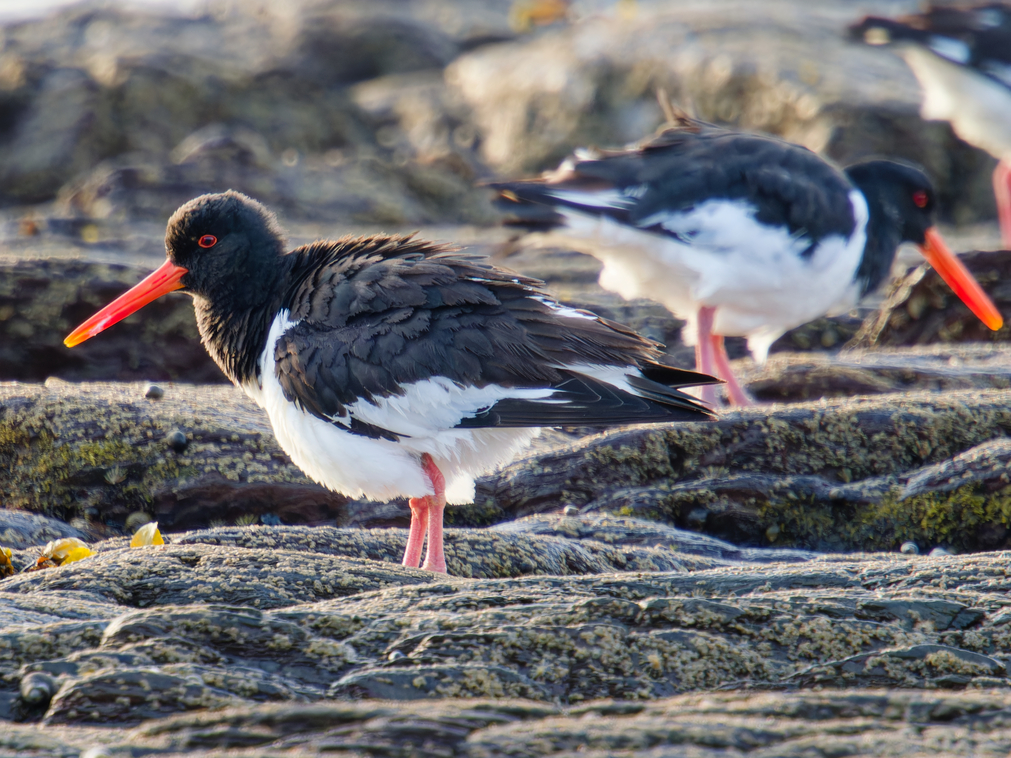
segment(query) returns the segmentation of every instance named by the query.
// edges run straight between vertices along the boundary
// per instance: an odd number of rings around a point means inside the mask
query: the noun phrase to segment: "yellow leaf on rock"
[[[14,575],[15,571],[12,562],[12,551],[8,548],[0,547],[0,578],[3,578]]]
[[[60,565],[63,565],[83,559],[92,555],[92,551],[86,546],[75,547],[68,551],[64,557]]]
[[[134,547],[138,547],[154,545],[161,545],[165,544],[162,536],[158,528],[158,522],[149,522],[136,531],[129,546]]]
[[[72,537],[48,542],[36,562],[37,567],[44,568],[75,561],[89,556],[93,553],[84,542],[77,538]]]

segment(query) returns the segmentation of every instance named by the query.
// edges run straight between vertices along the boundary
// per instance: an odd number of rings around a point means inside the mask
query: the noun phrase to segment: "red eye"
[[[925,208],[929,202],[929,198],[927,192],[922,190],[918,190],[913,193],[912,198],[915,205],[920,208]]]
[[[198,245],[202,248],[210,248],[214,246],[218,241],[216,237],[212,235],[205,235],[198,239]]]

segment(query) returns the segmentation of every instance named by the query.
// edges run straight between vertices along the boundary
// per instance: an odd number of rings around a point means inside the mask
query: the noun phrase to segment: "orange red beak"
[[[982,322],[992,330],[996,331],[1002,327],[1003,319],[996,307],[958,257],[954,255],[934,227],[926,231],[924,244],[920,249],[924,257],[956,294]]]
[[[180,279],[187,273],[187,269],[178,266],[167,260],[164,264],[135,286],[89,318],[72,332],[63,342],[68,347],[73,347],[96,335],[135,312],[152,301],[165,294],[183,288]]]

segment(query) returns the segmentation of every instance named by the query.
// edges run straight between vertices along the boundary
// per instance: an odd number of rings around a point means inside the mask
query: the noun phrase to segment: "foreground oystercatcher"
[[[178,290],[193,296],[201,341],[227,376],[267,412],[280,446],[309,477],[333,490],[368,499],[410,498],[412,521],[403,565],[418,567],[427,531],[428,547],[424,568],[445,573],[442,530],[444,504],[471,502],[475,476],[509,460],[546,425],[602,426],[705,419],[711,412],[678,388],[717,381],[711,377],[665,365],[656,344],[589,312],[566,307],[538,288],[542,283],[490,265],[487,261],[408,236],[375,236],[316,242],[287,252],[277,221],[262,205],[237,192],[196,197],[170,218],[166,235],[167,260],[158,270],[75,329],[64,342],[71,347],[97,334],[163,294]]]
[[[1011,248],[1011,5],[994,3],[975,7],[932,7],[924,13],[893,19],[870,16],[850,27],[851,35],[873,45],[894,44],[919,81],[923,91],[921,114],[925,119],[948,121],[963,140],[990,153],[1000,161],[993,174],[993,183],[1004,246]]]
[[[689,323],[684,332],[687,344],[696,343],[697,370],[724,378],[732,404],[751,403],[730,369],[723,336],[745,336],[755,359],[763,362],[772,343],[786,331],[823,315],[848,311],[887,276],[899,243],[912,241],[965,303],[993,330],[1002,326],[1000,314],[933,227],[934,189],[921,170],[893,161],[865,161],[841,170],[805,148],[773,137],[735,132],[672,113],[675,124],[645,144],[625,150],[581,152],[538,180],[492,183],[512,223],[557,233],[601,260],[600,285],[627,298],[649,297]],[[715,403],[715,388],[703,387],[702,400]]]

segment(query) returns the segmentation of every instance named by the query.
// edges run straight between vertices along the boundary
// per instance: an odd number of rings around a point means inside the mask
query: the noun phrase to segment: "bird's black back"
[[[408,385],[441,376],[461,386],[485,387],[492,384],[508,388],[564,387],[571,403],[552,405],[503,400],[480,417],[463,422],[467,426],[545,426],[559,424],[606,424],[698,418],[708,412],[676,388],[713,381],[710,377],[664,365],[656,344],[617,324],[584,312],[583,317],[560,318],[557,303],[539,288],[540,282],[494,267],[481,258],[465,255],[408,236],[378,236],[317,243],[294,250],[283,258],[287,284],[281,306],[297,325],[282,336],[275,348],[276,373],[286,397],[322,418],[346,418],[348,406],[361,400],[374,401],[403,393]],[[642,367],[645,398],[603,397],[611,390],[563,368],[581,364]],[[386,436],[381,429],[352,429],[373,436]]]

